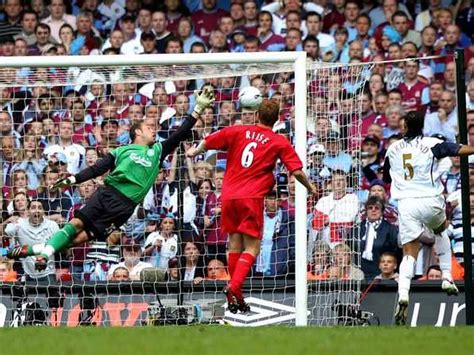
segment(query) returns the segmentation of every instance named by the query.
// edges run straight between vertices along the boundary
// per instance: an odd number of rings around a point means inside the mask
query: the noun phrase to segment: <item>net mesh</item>
[[[358,308],[361,286],[364,276],[361,266],[358,230],[359,214],[359,192],[361,181],[360,165],[362,96],[371,72],[371,65],[330,65],[322,66],[314,63],[309,70],[308,106],[309,144],[307,161],[310,178],[317,186],[318,192],[311,204],[311,211],[309,215],[308,262],[309,267],[308,276],[309,283],[308,306],[310,310],[309,323],[321,325],[350,324],[353,316],[350,310]]]
[[[94,241],[58,254],[45,272],[37,273],[32,257],[12,264],[3,258],[10,280],[21,283],[2,283],[0,308],[3,325],[19,326],[36,322],[57,325],[151,325],[223,321],[237,325],[295,324],[295,246],[306,238],[295,235],[295,213],[306,206],[295,206],[295,181],[280,163],[275,167],[276,197],[266,199],[262,251],[243,290],[253,312],[248,315],[225,313],[224,299],[220,291],[229,277],[226,267],[226,236],[220,231],[220,191],[226,164],[226,153],[213,151],[192,159],[185,157],[186,150],[214,131],[235,124],[254,123],[254,112],[239,107],[238,91],[249,85],[257,87],[263,95],[280,101],[280,118],[274,129],[294,143],[296,120],[294,110],[294,77],[291,64],[231,64],[224,65],[44,68],[0,69],[0,91],[3,168],[3,213],[6,227],[3,240],[3,253],[15,245],[43,242],[74,215],[103,182],[104,176],[58,192],[47,187],[59,178],[78,173],[117,147],[128,143],[130,125],[143,119],[154,130],[158,141],[164,141],[194,107],[194,90],[209,85],[216,95],[215,107],[204,111],[191,139],[166,158],[155,184],[129,220],[103,242]],[[308,173],[320,192],[307,204],[308,260],[308,323],[321,325],[350,323],[351,307],[357,307],[361,281],[357,228],[359,205],[362,96],[372,69],[372,65],[326,65],[308,64],[307,77],[308,95],[307,99]],[[46,218],[39,212],[28,207],[27,200],[40,200]],[[342,203],[334,204],[334,195],[344,192]],[[44,232],[39,233],[30,223],[44,225]]]

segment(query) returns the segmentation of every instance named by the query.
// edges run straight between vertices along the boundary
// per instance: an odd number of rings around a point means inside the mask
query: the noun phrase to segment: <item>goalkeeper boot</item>
[[[408,298],[399,298],[394,317],[395,319],[395,324],[398,326],[402,326],[406,325],[408,314],[408,308],[409,302]]]
[[[454,280],[443,279],[441,286],[442,290],[446,292],[448,296],[451,295],[458,295],[459,291],[454,282],[452,281]]]
[[[43,271],[47,268],[49,259],[46,256],[42,255],[41,255],[36,257],[35,265],[35,269],[38,271]]]
[[[12,259],[17,259],[26,257],[31,255],[28,250],[29,249],[27,245],[23,245],[23,246],[14,247],[7,252],[7,258]]]
[[[222,292],[223,292],[226,297],[228,305],[228,308],[231,313],[235,314],[238,312],[239,308],[239,304],[236,296],[232,290],[229,286],[225,286]]]

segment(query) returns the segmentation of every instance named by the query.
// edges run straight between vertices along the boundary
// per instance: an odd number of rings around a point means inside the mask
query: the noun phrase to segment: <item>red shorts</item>
[[[262,238],[262,233],[264,221],[263,215],[264,209],[264,198],[256,198],[252,199],[234,199],[222,201],[221,226],[224,233],[239,233],[248,235],[260,239]]]

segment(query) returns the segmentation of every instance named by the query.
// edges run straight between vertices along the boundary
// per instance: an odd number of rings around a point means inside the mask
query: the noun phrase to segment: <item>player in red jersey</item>
[[[275,184],[274,171],[276,162],[279,158],[290,173],[312,193],[317,191],[302,170],[303,165],[289,141],[284,137],[272,131],[273,124],[279,119],[279,104],[273,100],[264,100],[260,106],[256,115],[258,123],[254,125],[244,125],[228,127],[210,135],[195,148],[188,150],[187,155],[193,157],[210,149],[227,151],[227,165],[221,194],[222,206],[222,230],[229,235],[228,252],[228,266],[231,279],[223,291],[227,298],[229,310],[234,314],[238,311],[247,312],[251,309],[244,301],[241,289],[247,275],[260,251],[263,224],[264,196],[270,192]]]

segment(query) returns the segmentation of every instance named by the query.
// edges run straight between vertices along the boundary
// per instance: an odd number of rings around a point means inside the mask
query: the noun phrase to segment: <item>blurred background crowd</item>
[[[385,149],[403,135],[403,114],[415,109],[425,115],[425,134],[455,143],[458,135],[454,48],[464,48],[469,140],[474,144],[474,7],[469,0],[315,0],[311,1],[199,0],[3,0],[0,16],[0,56],[121,55],[277,51],[306,51],[312,75],[308,83],[308,173],[321,192],[308,202],[308,280],[353,280],[396,279],[401,254],[396,203],[390,198],[389,187],[381,180]],[[294,140],[294,84],[292,72],[258,75],[145,83],[130,78],[114,81],[90,70],[55,68],[5,68],[0,68],[1,224],[3,251],[18,244],[35,244],[46,240],[71,217],[103,182],[103,177],[60,192],[49,188],[53,182],[92,165],[107,152],[129,142],[128,130],[134,121],[143,120],[156,132],[157,142],[166,138],[194,108],[194,91],[206,85],[216,94],[216,106],[205,110],[193,131],[193,139],[167,158],[153,188],[125,226],[111,234],[106,242],[94,242],[57,256],[46,271],[37,272],[29,258],[15,264],[0,258],[0,281],[13,281],[21,278],[51,282],[60,280],[119,281],[142,279],[150,267],[158,279],[179,280],[229,279],[226,267],[226,235],[220,231],[220,193],[226,165],[226,154],[213,151],[193,159],[184,158],[184,152],[212,132],[231,125],[255,123],[255,112],[238,106],[238,92],[243,86],[256,86],[265,97],[280,101],[281,116],[274,130]],[[262,251],[251,274],[255,277],[294,278],[295,239],[306,236],[295,236],[295,182],[277,165],[275,190],[265,199]],[[442,165],[453,254],[454,277],[462,278],[462,239],[459,158],[445,158]],[[417,262],[417,279],[438,279],[442,276],[433,250],[434,236],[427,230]],[[76,85],[60,85],[64,76],[72,77]],[[474,188],[474,168],[469,177]]]

